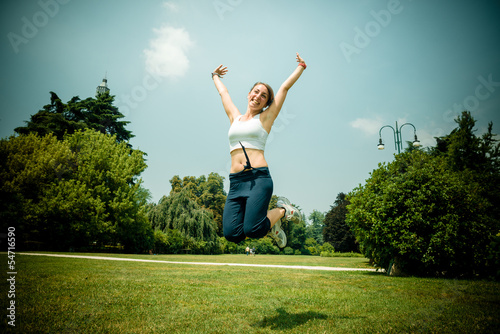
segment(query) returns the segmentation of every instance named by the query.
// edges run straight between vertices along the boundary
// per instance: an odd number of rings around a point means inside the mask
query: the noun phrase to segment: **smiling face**
[[[256,83],[251,90],[248,95],[248,103],[250,108],[262,111],[263,109],[271,104],[274,97],[273,94],[272,89],[263,83]]]

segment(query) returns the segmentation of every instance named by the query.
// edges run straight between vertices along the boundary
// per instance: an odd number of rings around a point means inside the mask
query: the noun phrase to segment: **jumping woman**
[[[223,232],[226,239],[232,242],[239,243],[247,237],[254,238],[261,238],[266,236],[269,232],[280,248],[285,248],[287,241],[286,235],[281,227],[281,218],[297,223],[301,222],[301,214],[287,199],[282,197],[278,199],[277,208],[267,211],[273,192],[273,183],[264,154],[265,144],[274,122],[279,114],[289,90],[299,78],[307,67],[305,62],[297,52],[296,59],[299,64],[290,76],[283,82],[275,97],[271,87],[267,83],[257,82],[247,95],[248,102],[245,114],[241,114],[232,101],[227,89],[221,80],[228,70],[222,65],[218,66],[212,74],[212,78],[221,97],[222,103],[231,125],[228,133],[231,157],[230,186],[223,214]]]

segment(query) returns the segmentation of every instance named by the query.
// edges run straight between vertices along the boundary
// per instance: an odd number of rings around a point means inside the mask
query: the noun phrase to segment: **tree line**
[[[146,153],[132,148],[128,141],[134,136],[126,128],[127,122],[122,120],[123,116],[113,104],[115,97],[106,93],[82,100],[77,96],[65,103],[54,93],[50,91],[50,102],[26,121],[26,125],[15,129],[17,135],[0,140],[0,199],[0,217],[3,227],[15,226],[19,234],[20,247],[26,249],[65,251],[72,250],[88,251],[111,250],[130,252],[178,253],[187,252],[214,254],[242,252],[245,247],[227,242],[222,236],[222,216],[226,195],[224,188],[224,178],[216,173],[198,177],[190,176],[180,177],[175,175],[170,181],[172,190],[157,203],[150,203],[150,192],[143,187],[140,175],[147,167]],[[287,254],[320,254],[323,246],[323,213],[312,212],[312,226],[283,224],[289,239]],[[251,241],[260,253],[283,253],[271,238]],[[276,207],[277,196],[273,196],[270,207]]]
[[[132,148],[128,141],[134,136],[127,129],[123,116],[113,104],[114,97],[106,93],[82,100],[75,96],[65,104],[51,91],[50,103],[31,117],[25,126],[14,129],[17,135],[0,140],[0,217],[4,229],[13,225],[21,233],[20,241],[25,249],[64,250],[117,250],[138,253],[195,253],[204,254],[243,253],[246,246],[252,246],[260,254],[295,254],[332,256],[336,252],[360,252],[378,267],[418,275],[490,275],[498,275],[493,268],[499,268],[500,229],[499,216],[500,192],[498,188],[500,145],[492,131],[492,122],[485,134],[478,138],[474,133],[475,121],[468,111],[457,118],[457,127],[448,135],[437,139],[437,146],[425,150],[410,147],[389,163],[380,164],[365,183],[348,193],[340,192],[327,213],[314,211],[308,216],[310,224],[283,224],[288,238],[288,247],[281,251],[270,237],[257,240],[248,239],[239,245],[228,242],[222,237],[222,214],[226,197],[223,177],[214,172],[204,176],[175,176],[170,180],[171,190],[156,203],[151,203],[149,191],[143,187],[140,175],[147,167],[145,153]],[[276,206],[277,196],[272,197],[270,209]]]

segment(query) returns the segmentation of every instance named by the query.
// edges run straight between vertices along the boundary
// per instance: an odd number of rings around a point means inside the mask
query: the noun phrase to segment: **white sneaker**
[[[285,217],[284,215],[283,219],[291,221],[297,224],[301,222],[302,218],[300,211],[290,204],[290,202],[287,198],[283,197],[279,197],[277,203],[277,207],[284,208],[286,212],[285,213]]]
[[[272,238],[276,241],[279,248],[283,248],[286,246],[287,242],[287,238],[285,233],[281,227],[281,221],[278,221],[272,228],[270,233]]]

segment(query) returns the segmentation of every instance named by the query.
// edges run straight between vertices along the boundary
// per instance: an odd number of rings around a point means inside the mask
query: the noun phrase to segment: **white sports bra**
[[[240,114],[232,123],[228,133],[230,149],[230,152],[241,147],[242,145],[246,148],[256,149],[264,151],[267,139],[269,134],[267,132],[263,127],[260,120],[260,115],[256,115],[251,119],[247,121],[240,121],[241,116]]]

